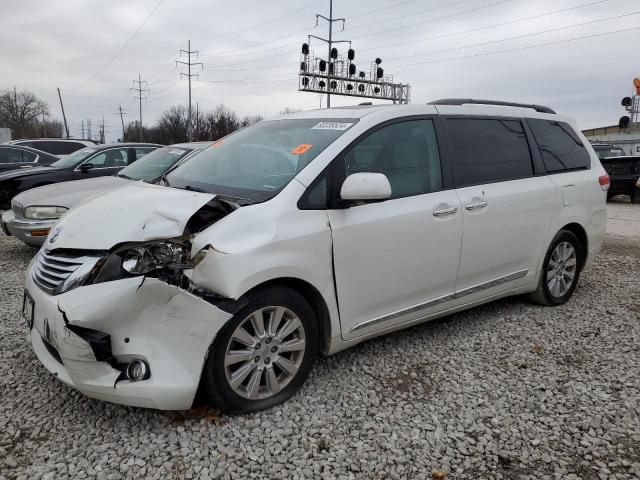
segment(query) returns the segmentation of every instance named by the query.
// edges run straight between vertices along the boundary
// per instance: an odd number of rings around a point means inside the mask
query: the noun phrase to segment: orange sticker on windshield
[[[225,140],[221,139],[217,141],[212,145],[213,148],[217,148],[221,146]]]
[[[303,154],[309,150],[314,145],[310,144],[300,144],[290,152],[293,154],[297,154],[298,155]]]

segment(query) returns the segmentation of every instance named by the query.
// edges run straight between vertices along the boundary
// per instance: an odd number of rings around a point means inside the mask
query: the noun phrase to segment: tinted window
[[[442,184],[439,151],[434,126],[432,120],[415,120],[390,125],[379,129],[372,133],[352,147],[344,156],[344,163],[346,176],[359,172],[376,172],[383,173],[388,177],[392,191],[392,198],[421,194],[441,190]]]
[[[566,123],[560,122],[536,119],[529,119],[528,121],[540,150],[547,172],[558,172],[575,169],[586,168],[590,168],[590,157],[588,152],[580,139],[573,130],[571,126]]]
[[[89,159],[86,163],[91,163],[96,168],[106,168],[123,167],[127,166],[127,149],[111,149],[100,153]]]
[[[522,125],[520,121],[504,119],[460,118],[460,119],[446,119],[446,126],[452,151],[452,163],[455,183],[460,187],[529,177],[533,175],[533,168],[528,143]]]
[[[19,149],[7,148],[2,148],[0,151],[0,163],[10,164],[11,163],[30,163],[36,161],[36,155],[30,152],[24,151]]]
[[[85,147],[85,145],[81,143],[75,142],[58,142],[59,144],[60,154],[63,155],[67,155],[79,150]]]

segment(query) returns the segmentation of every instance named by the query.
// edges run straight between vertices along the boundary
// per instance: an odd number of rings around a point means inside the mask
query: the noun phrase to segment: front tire
[[[547,306],[557,306],[566,303],[572,295],[577,285],[583,264],[584,254],[584,248],[574,233],[567,230],[561,230],[553,239],[545,256],[537,289],[530,297],[536,303]]]
[[[308,376],[318,353],[318,330],[314,311],[304,297],[294,290],[286,287],[269,287],[248,294],[248,304],[238,311],[216,338],[204,366],[202,384],[204,393],[214,405],[223,410],[234,412],[252,412],[269,408],[288,399],[299,390]]]
[[[631,203],[636,204],[640,204],[640,187],[635,187],[637,188],[634,188],[630,196],[631,196]]]

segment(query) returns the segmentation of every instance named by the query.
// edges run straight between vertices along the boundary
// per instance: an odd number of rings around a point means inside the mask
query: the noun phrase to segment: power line
[[[281,19],[295,14],[299,12],[307,9],[311,7],[324,1],[325,0],[320,0],[310,3],[305,6],[295,10],[259,23],[251,26],[230,32],[218,34],[212,36],[196,37],[196,40],[217,38],[229,36],[251,30],[255,30],[257,28]],[[415,1],[417,0],[410,0]]]
[[[445,49],[438,50],[434,50],[417,54],[404,56],[396,56],[389,62],[396,62],[397,60],[441,53],[445,53],[474,47],[483,46],[519,39],[530,37],[583,26],[616,19],[628,17],[640,14],[640,11],[633,12],[614,16],[570,25],[516,36],[503,38],[496,40]]]
[[[463,3],[467,3],[473,0],[460,0],[453,2],[423,10],[417,12],[413,12],[401,15],[396,17],[386,18],[385,19],[373,22],[367,22],[369,23],[348,27],[349,31],[378,24],[409,17],[413,17],[417,15],[447,8]]]
[[[379,31],[374,32],[354,37],[352,38],[355,39],[362,38],[374,35],[382,35],[382,34],[407,28],[412,28],[412,27],[450,18],[478,11],[495,6],[511,2],[514,0],[499,0],[499,1],[471,9],[465,11],[447,15],[430,19],[412,24],[395,27],[387,30]]]
[[[105,65],[94,74],[86,81],[75,88],[77,89],[81,88],[92,81],[104,71],[123,52],[129,44],[137,35],[141,30],[147,22],[164,1],[165,0],[159,0],[155,6],[144,20],[116,53],[114,56],[109,59]]]
[[[514,0],[500,0],[500,1],[461,12],[435,18],[405,26],[396,27],[385,31],[362,35],[354,37],[355,39],[396,30],[404,28],[408,28],[419,25],[470,13],[501,4],[513,1]],[[410,16],[447,7],[456,4],[466,2],[470,0],[461,0],[451,4],[437,7],[410,14]],[[273,55],[247,61],[223,65],[219,67],[233,66],[250,63],[264,59],[272,59]],[[308,29],[276,38],[266,42],[260,42],[254,45],[263,45],[307,31]],[[252,48],[252,45],[239,49],[220,52],[219,54],[212,54],[207,56],[220,57],[232,56],[225,54],[250,48]],[[398,18],[402,18],[409,15],[384,20],[376,23],[380,23],[390,21]],[[285,66],[282,64],[269,66],[264,68],[275,68],[279,66]],[[273,48],[266,48],[258,51],[268,51],[273,52]],[[231,69],[226,71],[246,70],[252,70],[248,68],[246,69]],[[358,15],[360,16],[375,12],[375,10]],[[288,44],[277,48],[291,48]],[[347,17],[348,20],[355,17]],[[226,70],[221,69],[217,71],[225,71]],[[608,0],[599,0],[603,2]],[[368,48],[362,50],[370,50]],[[257,51],[251,53],[259,53]],[[401,2],[404,3],[411,3],[409,2]]]
[[[419,62],[397,65],[396,68],[409,67],[428,64],[441,63],[452,61],[482,57],[500,54],[527,50],[541,47],[557,45],[585,39],[595,38],[632,31],[639,30],[640,26],[630,28],[617,30],[595,34],[571,38],[558,41],[550,42],[503,50],[475,54],[457,57]]]
[[[359,50],[363,51],[399,46],[404,46],[409,44],[461,35],[478,32],[483,30],[492,29],[521,22],[540,18],[554,14],[560,13],[598,4],[609,2],[609,0],[597,0],[597,1],[544,13],[532,16],[485,26],[467,30],[437,35],[409,41],[400,42],[392,44],[388,44],[375,47],[366,47]]]
[[[413,3],[414,3],[421,0],[405,0],[385,7],[354,15],[347,17],[348,19],[353,20],[353,19],[372,14],[382,11],[401,6],[406,4]]]

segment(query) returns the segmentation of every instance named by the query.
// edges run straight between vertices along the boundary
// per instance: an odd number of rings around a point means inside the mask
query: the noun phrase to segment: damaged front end
[[[141,217],[143,232],[150,224],[158,234],[163,220],[169,220],[167,231],[176,233],[175,225],[182,226],[181,234],[167,238],[140,238],[108,246],[101,244],[99,236],[92,235],[91,245],[104,247],[99,249],[73,248],[83,243],[70,225],[82,221],[71,212],[61,223],[57,238],[46,242],[30,266],[26,281],[25,302],[31,301],[33,313],[31,339],[34,350],[44,366],[61,380],[89,396],[121,404],[162,409],[190,409],[199,383],[203,364],[216,334],[231,317],[237,303],[193,284],[193,270],[206,256],[208,247],[192,253],[192,240],[196,234],[238,208],[230,202],[210,195],[203,204],[201,193],[196,210],[184,220],[171,217],[169,207],[154,206],[145,219]]]

